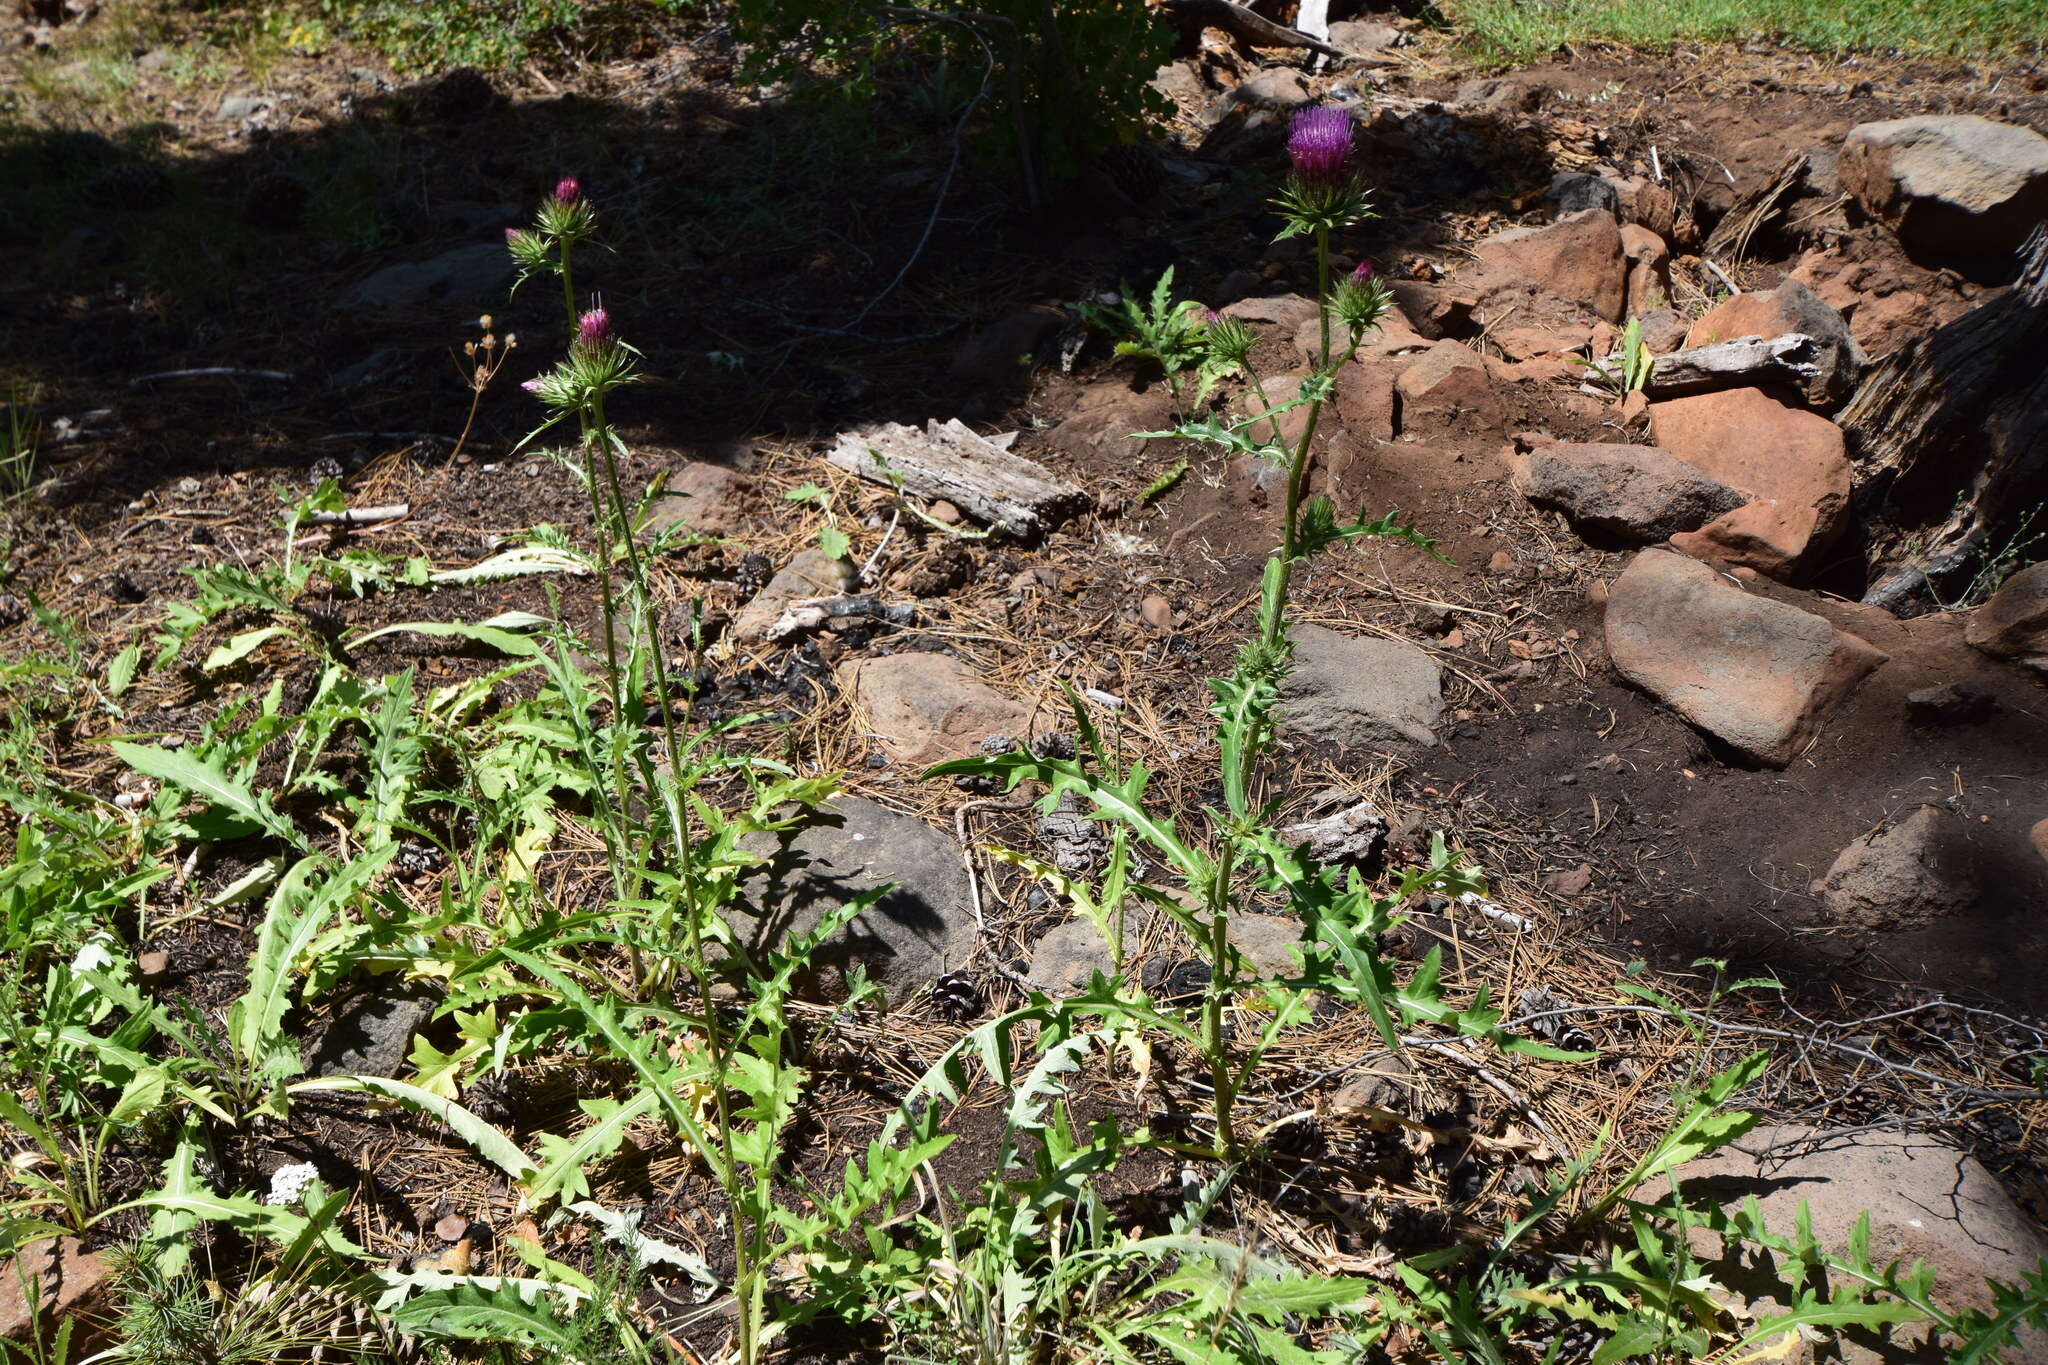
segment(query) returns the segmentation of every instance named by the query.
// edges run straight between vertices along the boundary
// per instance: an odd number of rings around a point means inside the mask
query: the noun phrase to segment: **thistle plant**
[[[1104,981],[1065,1008],[1156,1028],[1192,1047],[1207,1063],[1214,1138],[1200,1151],[1232,1161],[1245,1152],[1234,1113],[1238,1097],[1265,1050],[1302,1014],[1307,991],[1323,991],[1364,1005],[1390,1047],[1399,1048],[1399,1024],[1428,1021],[1517,1050],[1541,1050],[1505,1035],[1483,997],[1460,1011],[1443,1002],[1432,963],[1401,985],[1378,953],[1376,938],[1402,903],[1429,891],[1474,889],[1477,877],[1438,839],[1428,866],[1405,874],[1391,895],[1373,896],[1358,872],[1322,865],[1306,847],[1292,847],[1269,823],[1276,803],[1264,788],[1262,761],[1273,740],[1276,707],[1293,657],[1286,631],[1290,585],[1296,568],[1323,548],[1359,537],[1397,537],[1433,553],[1433,543],[1391,516],[1341,523],[1328,498],[1304,499],[1306,474],[1321,411],[1340,372],[1390,307],[1390,294],[1369,263],[1332,282],[1331,235],[1365,220],[1370,202],[1351,165],[1351,124],[1339,110],[1315,109],[1296,117],[1289,137],[1290,174],[1276,202],[1286,222],[1280,236],[1311,235],[1317,268],[1320,342],[1315,366],[1294,395],[1234,424],[1208,416],[1139,437],[1195,439],[1283,466],[1286,490],[1276,548],[1264,565],[1257,633],[1243,645],[1231,675],[1211,680],[1223,808],[1205,810],[1206,838],[1184,834],[1176,818],[1146,805],[1147,770],[1142,763],[1124,764],[1102,745],[1078,700],[1074,710],[1086,752],[1072,760],[1044,758],[1025,751],[940,765],[933,774],[970,774],[1046,785],[1043,810],[1078,795],[1097,817],[1121,826],[1131,846],[1182,883],[1174,890],[1138,883],[1120,850],[1099,889],[1085,889],[1016,855],[1005,854],[1075,900],[1112,913],[1126,896],[1139,898],[1177,922],[1206,954],[1211,974],[1194,1009],[1179,1013]],[[1305,924],[1300,974],[1277,979],[1254,973],[1230,942],[1231,917],[1253,897],[1278,901]],[[1251,358],[1260,338],[1241,321],[1213,313],[1199,315],[1207,366],[1242,370],[1259,393]],[[1263,1009],[1264,1024],[1241,1042],[1230,1016],[1253,997]],[[1302,433],[1289,445],[1277,416],[1299,406],[1309,409]]]

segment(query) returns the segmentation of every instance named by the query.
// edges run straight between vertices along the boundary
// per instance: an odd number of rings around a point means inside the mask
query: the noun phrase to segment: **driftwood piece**
[[[1089,503],[1087,494],[1039,465],[1011,453],[954,419],[941,423],[932,420],[924,431],[894,423],[841,434],[827,462],[859,477],[921,497],[948,500],[979,521],[1019,538],[1033,538]]]
[[[1233,0],[1162,0],[1161,8],[1171,19],[1197,22],[1222,28],[1255,47],[1294,47],[1305,48],[1335,58],[1343,59],[1348,54],[1324,40],[1264,17]]]
[[[1654,399],[1773,383],[1789,384],[1804,392],[1820,378],[1818,341],[1802,334],[1789,334],[1769,339],[1751,336],[1705,346],[1686,348],[1655,357],[1645,392]],[[1622,355],[1614,354],[1599,363],[1611,381],[1618,384],[1624,372]]]
[[[1915,338],[1873,367],[1839,417],[1858,476],[1857,505],[1868,535],[1870,584],[1863,600],[1907,615],[1965,594],[1978,570],[2014,543],[2048,495],[2048,252],[2048,225],[2037,227],[2021,251],[2021,273],[2011,289],[1929,334]]]

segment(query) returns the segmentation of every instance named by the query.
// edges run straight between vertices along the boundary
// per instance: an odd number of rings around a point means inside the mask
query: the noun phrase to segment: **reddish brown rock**
[[[1752,292],[1727,298],[1696,320],[1687,333],[1686,346],[1704,346],[1747,336],[1775,337],[1794,333],[1810,336],[1820,343],[1818,360],[1820,373],[1806,393],[1810,402],[1829,402],[1848,397],[1868,362],[1841,313],[1797,279],[1788,278],[1774,290]]]
[[[1952,1311],[1992,1311],[1991,1279],[2015,1284],[2048,1254],[2048,1236],[2018,1207],[1989,1170],[1963,1151],[1925,1134],[1853,1128],[1836,1132],[1786,1125],[1757,1128],[1720,1151],[1677,1168],[1677,1179],[1693,1201],[1731,1209],[1754,1197],[1770,1232],[1789,1237],[1804,1217],[1825,1252],[1844,1255],[1868,1217],[1867,1254],[1876,1265],[1905,1265],[1924,1260],[1936,1273],[1934,1300]],[[1948,1350],[1924,1322],[1880,1328],[1881,1342],[1862,1332],[1836,1340],[1823,1357],[1851,1365],[1873,1365],[1948,1357]],[[1691,1243],[1714,1279],[1757,1295],[1744,1318],[1780,1317],[1786,1309],[1768,1291],[1780,1288],[1778,1276],[1754,1274],[1753,1251],[1723,1248],[1710,1233],[1694,1231]],[[1782,1337],[1755,1346],[1758,1359],[1817,1359],[1798,1328],[1788,1328]],[[2048,1359],[2048,1335],[2027,1326],[2004,1355],[2014,1365]]]
[[[1404,367],[1396,381],[1400,432],[1406,433],[1480,433],[1499,429],[1503,419],[1502,407],[1482,358],[1458,341],[1440,341]]]
[[[1355,359],[1338,370],[1334,383],[1333,408],[1338,425],[1362,443],[1390,440],[1395,432],[1395,383],[1400,370],[1392,364]]]
[[[1663,237],[1647,228],[1631,223],[1621,227],[1621,238],[1627,266],[1625,289],[1627,313],[1636,315],[1665,306],[1671,298],[1670,253]]]
[[[1642,226],[1668,240],[1673,237],[1676,225],[1676,199],[1668,187],[1645,178],[1633,177],[1613,182],[1620,202],[1622,222]]]
[[[920,767],[972,754],[991,735],[1005,735],[1021,741],[1027,737],[1032,713],[979,679],[959,659],[931,652],[857,658],[841,666],[837,675],[856,706],[863,727],[890,760]]]
[[[1305,372],[1264,377],[1256,390],[1246,390],[1239,403],[1241,417],[1254,417],[1297,398]],[[1305,404],[1282,411],[1270,421],[1260,421],[1251,430],[1253,437],[1262,442],[1274,439],[1276,422],[1280,440],[1291,449],[1295,447],[1306,429],[1310,414],[1310,407]]]
[[[77,1359],[105,1343],[105,1329],[96,1321],[112,1307],[112,1266],[102,1255],[86,1252],[78,1237],[69,1236],[30,1243],[0,1265],[0,1340],[26,1345],[39,1330],[46,1342],[60,1321],[73,1320],[72,1354]]]
[[[797,553],[738,613],[731,633],[740,643],[760,643],[791,605],[809,598],[836,596],[852,589],[857,583],[856,569],[845,560],[833,558],[817,548]]]
[[[1963,820],[1944,808],[1923,805],[1895,824],[1854,841],[1841,851],[1825,876],[1815,881],[1810,889],[1833,919],[1871,929],[1917,928],[1970,909],[1981,890],[1967,847]]]
[[[1997,658],[2014,659],[2034,669],[2048,673],[2048,562],[2040,563],[2016,573],[1983,605],[1971,614],[1964,633],[1967,643]]]
[[[1489,275],[1519,281],[1549,295],[1584,307],[1596,316],[1612,321],[1620,319],[1626,300],[1627,262],[1619,226],[1612,216],[1598,209],[1570,214],[1545,227],[1513,229],[1479,244],[1475,254]]]
[[[1789,605],[1743,592],[1706,564],[1660,549],[1641,551],[1611,588],[1605,614],[1605,637],[1609,655],[1624,678],[1659,699],[1692,724],[1757,762],[1782,768],[1809,744],[1826,714],[1888,657],[1858,637],[1840,632],[1822,618]]]
[[[2033,825],[2030,830],[2029,837],[2034,850],[2044,863],[2048,863],[2048,818],[2044,818]]]
[[[1756,389],[1735,389],[1650,403],[1651,436],[1657,445],[1720,482],[1751,495],[1752,501],[1694,531],[1673,536],[1673,544],[1688,554],[1724,563],[1746,565],[1778,579],[1795,578],[1834,543],[1847,519],[1852,477],[1840,429],[1825,417],[1785,404]]]
[[[729,536],[743,529],[746,517],[762,510],[765,502],[757,481],[750,476],[719,465],[693,461],[684,464],[669,476],[662,495],[652,504],[644,529],[651,534],[674,526],[712,536]]]
[[[1099,456],[1115,453],[1129,454],[1139,444],[1131,440],[1132,432],[1163,429],[1172,423],[1172,400],[1167,385],[1155,384],[1140,393],[1119,380],[1087,388],[1067,415],[1045,434],[1049,447],[1076,456]]]

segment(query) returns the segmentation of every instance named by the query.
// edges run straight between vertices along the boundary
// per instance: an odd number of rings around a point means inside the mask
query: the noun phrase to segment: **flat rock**
[[[1282,688],[1279,727],[1297,740],[1400,751],[1436,745],[1435,728],[1443,712],[1441,669],[1423,650],[1405,642],[1369,636],[1352,636],[1302,623],[1288,632],[1295,647],[1294,667]]]
[[[1374,21],[1342,20],[1329,24],[1329,43],[1347,54],[1357,56],[1368,56],[1398,46],[1404,36],[1400,30],[1388,24]]]
[[[1711,478],[1660,448],[1633,445],[1542,443],[1515,461],[1515,484],[1533,504],[1563,512],[1578,533],[1609,544],[1646,545],[1695,528],[1748,502],[1748,496]]]
[[[1001,387],[1019,382],[1028,375],[1030,364],[1042,356],[1045,346],[1065,324],[1065,314],[1059,309],[1043,305],[1034,305],[1016,309],[998,318],[968,338],[955,353],[949,369],[953,377],[976,387]]]
[[[1906,695],[1907,716],[1916,724],[1934,727],[1944,727],[1979,724],[1989,719],[1998,708],[1997,694],[1982,684],[1947,682],[1913,690]]]
[[[1707,564],[1660,549],[1640,551],[1610,590],[1604,626],[1608,654],[1623,677],[1669,706],[1690,723],[1758,763],[1783,767],[1803,750],[1828,712],[1889,656],[1809,612],[1740,590]]]
[[[1880,1266],[1923,1259],[1937,1272],[1935,1299],[1953,1310],[1990,1310],[1989,1278],[2014,1283],[2048,1254],[2048,1238],[2019,1209],[1990,1172],[1973,1157],[1934,1138],[1919,1134],[1850,1130],[1836,1132],[1786,1125],[1756,1129],[1726,1148],[1679,1167],[1676,1176],[1692,1204],[1732,1207],[1754,1196],[1771,1232],[1790,1237],[1804,1203],[1817,1241],[1834,1255],[1844,1254],[1860,1218],[1869,1212],[1871,1258]],[[1758,1268],[1752,1257],[1725,1255],[1711,1234],[1696,1232],[1693,1249],[1704,1258],[1723,1255],[1708,1271],[1749,1299],[1759,1313],[1782,1310],[1787,1287]],[[1844,1339],[1843,1365],[1867,1365],[1947,1358],[1922,1327],[1896,1326],[1881,1350],[1872,1349],[1866,1338]],[[2004,1356],[2015,1365],[2048,1361],[2048,1340],[2030,1328]],[[1763,1345],[1758,1353],[1780,1359],[1779,1350]]]
[[[513,278],[515,266],[501,241],[460,247],[426,261],[401,263],[383,268],[359,282],[350,293],[350,300],[358,307],[376,310],[391,310],[437,301],[454,305],[485,307],[502,303],[503,291]]]
[[[863,798],[841,795],[793,835],[751,835],[743,845],[769,863],[744,881],[736,913],[757,946],[812,931],[827,913],[876,888],[893,883],[895,888],[823,947],[803,979],[806,992],[825,999],[844,998],[847,972],[857,964],[897,1000],[964,966],[976,951],[978,931],[961,850],[952,836]]]
[[[1091,919],[1076,917],[1052,928],[1034,945],[1025,972],[1031,982],[1055,996],[1069,996],[1084,991],[1096,973],[1112,976],[1115,961],[1108,942]],[[1258,973],[1271,977],[1298,976],[1303,967],[1298,950],[1302,926],[1298,919],[1242,913],[1232,915],[1227,930],[1230,941]],[[1126,964],[1156,923],[1156,913],[1147,909],[1128,914],[1122,929]]]
[[[829,556],[818,548],[800,552],[785,566],[741,609],[732,628],[735,639],[742,643],[758,643],[792,603],[806,598],[835,596],[850,591],[857,582],[856,570],[849,562]]]
[[[1072,409],[1044,435],[1045,443],[1054,450],[1076,458],[1088,457],[1135,458],[1143,444],[1131,438],[1135,432],[1164,429],[1173,422],[1171,395],[1163,382],[1140,392],[1118,380],[1086,388]]]
[[[1751,495],[1751,501],[1694,531],[1673,537],[1673,544],[1689,554],[1733,565],[1744,565],[1776,578],[1794,579],[1836,541],[1848,520],[1851,474],[1841,430],[1827,418],[1782,402],[1757,389],[1743,388],[1663,400],[1649,405],[1651,435],[1657,445],[1712,478]]]
[[[1620,227],[1613,215],[1598,208],[1567,214],[1548,226],[1507,230],[1477,245],[1475,255],[1487,270],[1533,287],[1538,291],[1586,308],[1601,319],[1619,321],[1626,302],[1627,267]]]
[[[742,530],[747,516],[762,510],[765,500],[754,477],[719,465],[690,460],[674,470],[650,510],[643,529],[651,535],[675,526],[707,535],[726,536]]]
[[[1544,199],[1559,216],[1590,210],[1599,210],[1621,220],[1622,204],[1616,185],[1600,176],[1584,172],[1566,171],[1556,175]]]
[[[40,1332],[46,1344],[58,1323],[68,1320],[74,1323],[71,1347],[75,1359],[106,1343],[107,1334],[97,1321],[114,1306],[113,1264],[107,1257],[86,1251],[79,1237],[68,1236],[31,1243],[0,1263],[0,1340],[25,1346]],[[24,1359],[33,1360],[40,1358],[30,1353]]]
[[[1840,853],[1825,876],[1814,882],[1813,892],[1833,919],[1872,929],[1918,928],[1971,908],[1981,889],[1969,854],[1962,820],[1944,808],[1923,805],[1895,824],[1854,841]]]
[[[1441,340],[1403,367],[1396,381],[1399,429],[1404,433],[1479,434],[1498,430],[1503,420],[1502,405],[1482,357],[1458,341]]]
[[[445,993],[441,987],[429,982],[406,983],[386,977],[351,997],[345,997],[318,1035],[305,1061],[308,1073],[315,1076],[365,1075],[396,1078],[405,1071],[415,1035],[428,1024]]]
[[[1667,306],[1640,312],[1637,316],[1640,340],[1652,353],[1660,355],[1683,348],[1687,344],[1688,322],[1682,315]]]
[[[1809,402],[1832,403],[1847,399],[1869,362],[1841,313],[1797,279],[1788,278],[1775,289],[1731,296],[1698,318],[1686,333],[1685,347],[1704,346],[1753,335],[1769,339],[1788,334],[1804,334],[1820,342],[1819,375],[1805,394]]]
[[[1994,657],[2014,660],[2048,674],[2048,560],[2014,573],[1987,602],[1972,612],[1965,629],[1966,643]]]
[[[920,767],[970,755],[991,735],[1005,735],[1020,741],[1028,737],[1031,709],[1004,696],[979,678],[959,659],[936,653],[908,652],[882,656],[858,657],[841,666],[837,674],[883,754],[892,761]]]
[[[1969,115],[1926,115],[1858,125],[1848,132],[1837,161],[1842,186],[1868,214],[1892,226],[1906,246],[1939,256],[1996,257],[2015,251],[2035,224],[2048,217],[2048,139],[2026,128]]]

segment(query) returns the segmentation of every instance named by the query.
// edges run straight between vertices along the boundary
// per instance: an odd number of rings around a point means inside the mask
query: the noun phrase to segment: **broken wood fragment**
[[[866,480],[923,498],[947,500],[984,524],[1021,538],[1034,538],[1088,505],[1088,494],[1039,465],[1010,453],[953,418],[943,424],[932,420],[924,431],[897,423],[843,433],[826,457],[830,464]]]
[[[1348,54],[1324,40],[1267,18],[1232,0],[1162,0],[1162,9],[1170,18],[1197,22],[1222,28],[1255,47],[1296,47],[1309,49],[1329,57],[1345,59]]]
[[[1804,392],[1820,378],[1818,341],[1802,334],[1789,334],[1769,339],[1753,336],[1675,351],[1655,358],[1645,390],[1654,399],[1772,383],[1785,383]],[[1612,384],[1620,385],[1624,374],[1623,358],[1618,352],[1597,363]]]
[[[410,504],[400,503],[362,508],[352,508],[335,511],[314,511],[306,518],[310,525],[356,527],[405,518],[410,512]]]

